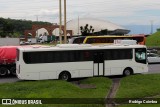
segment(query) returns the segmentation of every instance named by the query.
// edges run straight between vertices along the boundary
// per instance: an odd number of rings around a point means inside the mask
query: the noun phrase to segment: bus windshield
[[[146,58],[147,59],[146,55],[147,57],[146,53],[146,49],[142,48],[143,49],[135,49],[135,58],[136,62],[141,63],[142,63],[146,64],[147,62]]]

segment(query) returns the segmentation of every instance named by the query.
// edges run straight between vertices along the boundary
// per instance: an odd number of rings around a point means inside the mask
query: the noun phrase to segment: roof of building
[[[107,29],[109,31],[114,31],[118,32],[116,31],[124,32],[124,34],[130,33],[128,32],[130,31],[125,28],[121,26],[108,21],[101,20],[97,19],[89,18],[83,18],[81,19],[76,19],[72,20],[67,23],[67,29],[73,30],[73,35],[79,35],[81,34],[80,27],[82,26],[84,27],[87,23],[89,26],[93,26],[94,32],[98,32],[102,30],[106,30]],[[79,31],[78,29],[79,27]]]

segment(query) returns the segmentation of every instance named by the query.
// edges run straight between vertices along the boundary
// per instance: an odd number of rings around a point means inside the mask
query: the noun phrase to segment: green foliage
[[[31,29],[33,24],[42,25],[44,24],[47,25],[45,24],[50,25],[52,24],[48,22],[38,22],[36,21],[32,22],[34,21],[20,20],[11,19],[7,18],[9,19],[0,18],[0,37],[4,37],[9,36],[15,37],[18,36],[14,34],[18,34],[23,35],[24,31],[30,29]]]
[[[21,98],[19,97],[26,98],[104,98],[107,93],[106,91],[110,91],[109,90],[111,84],[111,80],[108,79],[103,77],[98,77],[100,78],[90,78],[83,80],[82,81],[83,84],[92,84],[96,86],[96,89],[82,89],[71,83],[64,81],[57,80],[43,81],[26,81],[13,83],[7,84],[0,84],[0,98]]]
[[[88,78],[80,81],[81,84],[91,84],[96,86],[96,88],[83,89],[78,87],[78,86],[73,84],[69,82],[59,80],[55,80],[37,81],[26,81],[18,82],[14,83],[0,84],[0,98],[105,98],[111,86],[111,80],[104,77],[95,77],[91,78]],[[61,104],[55,104],[53,105],[37,105],[37,107],[102,107],[105,105],[101,104],[65,104],[67,105]],[[27,105],[23,107],[32,107],[32,105]],[[12,107],[19,107],[19,105],[16,105]],[[34,105],[33,105],[34,107],[36,106]]]
[[[149,97],[157,95],[160,95],[160,75],[158,74],[148,74],[146,75],[135,75],[123,78],[121,81],[120,87],[117,93],[116,98],[140,98]]]
[[[89,35],[93,35],[94,32],[93,26],[91,26],[89,27],[89,25],[87,24],[84,27],[82,26],[80,28],[82,36],[89,36]],[[88,27],[89,27],[89,28]]]
[[[146,41],[146,45],[149,46],[160,46],[160,31],[157,32],[153,34],[148,37],[147,37]]]

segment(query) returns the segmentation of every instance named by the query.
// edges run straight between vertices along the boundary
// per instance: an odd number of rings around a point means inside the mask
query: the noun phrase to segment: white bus
[[[146,46],[140,45],[127,45],[129,46],[123,45],[95,46],[87,45],[69,44],[67,45],[60,45],[53,47],[38,47],[24,48],[22,47],[17,49],[17,50],[16,73],[19,79],[28,80],[35,80],[54,79],[58,79],[67,80],[71,78],[87,77],[102,76],[119,75],[123,75],[127,76],[132,74],[146,72],[148,71],[148,67],[146,51]]]

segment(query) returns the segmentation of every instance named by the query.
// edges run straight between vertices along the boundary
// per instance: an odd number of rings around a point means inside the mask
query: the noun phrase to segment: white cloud
[[[56,15],[60,12],[59,11],[58,9],[52,10],[45,9],[41,9],[38,13],[38,15]]]
[[[118,24],[129,24],[134,23],[141,24],[145,24],[150,20],[159,20],[160,15],[158,11],[160,11],[160,0],[98,0],[100,1],[94,0],[67,0],[67,18],[68,20],[78,18],[78,15],[80,18],[85,17],[92,17],[104,19],[109,19],[109,20],[117,23]],[[26,0],[28,1],[21,0],[17,1],[7,0],[0,0],[2,1],[0,5],[0,17],[23,18],[21,17],[31,20],[36,20],[36,16],[34,15],[39,15],[39,20],[45,21],[56,22],[58,23],[59,5],[59,0]]]

